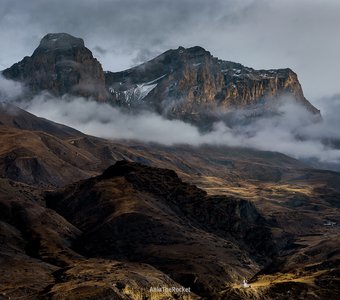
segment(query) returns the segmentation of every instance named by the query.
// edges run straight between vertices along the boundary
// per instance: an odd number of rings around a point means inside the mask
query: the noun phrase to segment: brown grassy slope
[[[147,264],[96,258],[90,259],[72,250],[71,242],[81,235],[81,231],[63,218],[53,210],[46,208],[42,195],[42,191],[23,184],[0,178],[0,293],[1,299],[131,299],[143,299],[151,296],[155,299],[160,299],[164,294],[150,294],[149,288],[155,286],[182,287],[165,274]],[[169,299],[196,299],[196,295],[189,293],[183,295],[170,292],[165,294]]]
[[[221,197],[208,197],[204,191],[181,181],[173,171],[146,167],[135,163],[119,162],[114,166],[108,169],[101,176],[74,184],[63,190],[47,195],[47,205],[55,210],[73,224],[83,231],[83,235],[76,240],[75,249],[86,256],[128,260],[147,263],[162,271],[184,286],[190,286],[195,293],[202,296],[217,297],[222,287],[242,278],[251,276],[265,264],[276,251],[267,223],[250,202],[240,199]]]
[[[17,129],[9,127],[0,126],[0,176],[28,184],[39,186],[61,186],[66,184],[71,180],[78,180],[93,175],[98,168],[99,160],[88,152],[75,148],[56,137],[40,131],[32,131]]]

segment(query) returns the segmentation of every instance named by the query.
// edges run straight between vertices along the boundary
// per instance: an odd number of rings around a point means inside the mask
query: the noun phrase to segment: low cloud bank
[[[318,122],[302,107],[291,101],[284,99],[283,103],[278,109],[278,114],[256,118],[246,124],[229,127],[223,122],[215,123],[212,131],[203,134],[194,126],[179,120],[168,120],[155,113],[144,111],[137,114],[129,114],[107,104],[99,103],[79,97],[65,96],[61,98],[56,98],[46,93],[42,93],[31,100],[19,102],[15,100],[23,89],[16,83],[0,78],[0,96],[3,101],[10,101],[24,109],[38,116],[67,125],[88,134],[110,139],[132,139],[147,142],[155,142],[167,145],[180,144],[188,144],[192,145],[211,144],[244,147],[281,152],[299,159],[310,160],[336,165],[340,164],[340,121],[339,117],[340,111],[340,94],[322,100],[322,112],[323,120]],[[237,115],[246,115],[250,111],[236,111]]]
[[[316,159],[321,162],[334,163],[340,163],[340,150],[326,142],[331,139],[340,139],[340,122],[338,116],[340,112],[340,97],[333,97],[332,101],[328,100],[331,104],[325,107],[323,120],[318,122],[302,107],[291,102],[287,102],[279,107],[278,114],[274,116],[269,116],[256,119],[246,125],[241,125],[230,128],[222,122],[215,123],[212,131],[208,133],[202,133],[193,125],[177,120],[168,120],[157,114],[145,111],[137,114],[128,114],[107,104],[102,104],[81,98],[65,97],[56,99],[45,94],[36,97],[30,102],[25,104],[24,108],[34,114],[75,128],[88,134],[111,139],[134,139],[146,142],[156,142],[167,145],[180,144],[198,145],[203,144],[212,144],[247,147],[262,150],[278,151],[301,159]]]

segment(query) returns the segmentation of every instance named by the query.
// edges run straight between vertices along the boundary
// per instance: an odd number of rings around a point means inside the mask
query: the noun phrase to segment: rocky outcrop
[[[86,48],[82,39],[74,37],[65,33],[58,33],[56,34],[48,34],[41,40],[40,44],[31,57],[26,57],[21,61],[15,64],[11,67],[3,71],[3,75],[7,78],[23,82],[28,86],[33,93],[46,90],[55,95],[61,95],[69,93],[88,97],[92,96],[99,101],[103,101],[107,99],[108,95],[105,86],[105,80],[103,71],[101,65],[93,56],[90,50]]]
[[[319,111],[306,100],[296,74],[291,69],[265,70],[256,70],[244,66],[238,63],[220,60],[214,57],[207,51],[200,47],[185,48],[180,47],[175,50],[169,50],[152,60],[134,68],[121,72],[115,73],[105,72],[107,86],[113,97],[113,101],[119,105],[132,108],[152,108],[164,115],[175,118],[186,119],[193,121],[211,117],[216,113],[226,112],[232,109],[239,108],[243,109],[260,105],[264,109],[273,108],[281,96],[288,96],[314,114],[319,114]]]

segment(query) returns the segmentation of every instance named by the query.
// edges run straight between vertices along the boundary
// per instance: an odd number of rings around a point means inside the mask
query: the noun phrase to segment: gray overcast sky
[[[1,41],[0,70],[5,68],[20,60],[27,55],[31,55],[42,37],[49,32],[67,32],[84,39],[86,45],[102,63],[104,69],[115,71],[124,69],[149,59],[171,48],[176,48],[181,45],[185,47],[200,45],[219,58],[238,62],[254,68],[269,68],[290,67],[297,72],[307,98],[318,106],[318,98],[340,93],[340,58],[340,0],[334,0],[208,0],[50,0],[0,0],[0,37]]]

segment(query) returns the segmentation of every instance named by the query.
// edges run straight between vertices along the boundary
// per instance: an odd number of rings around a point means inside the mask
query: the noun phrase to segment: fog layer
[[[137,114],[126,113],[107,104],[98,103],[84,98],[66,96],[56,99],[47,94],[41,94],[28,103],[18,104],[33,114],[70,126],[88,134],[110,139],[132,139],[147,142],[155,142],[167,145],[180,144],[188,144],[192,145],[211,144],[244,147],[281,152],[299,159],[305,159],[336,164],[340,163],[340,150],[335,148],[334,141],[340,140],[340,122],[338,116],[340,112],[340,97],[336,96],[323,100],[332,103],[325,106],[322,120],[316,121],[315,117],[293,101],[282,101],[277,114],[255,119],[246,125],[228,127],[223,121],[215,123],[211,132],[207,133],[202,133],[194,126],[179,120],[169,120],[155,113],[144,111]],[[243,111],[237,111],[238,114],[247,114]]]

